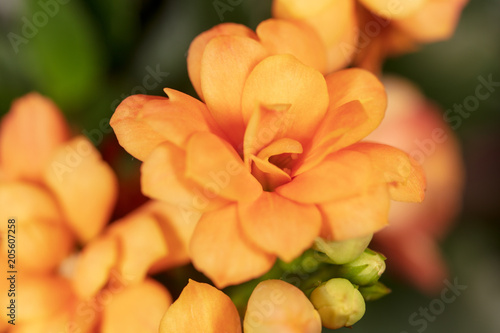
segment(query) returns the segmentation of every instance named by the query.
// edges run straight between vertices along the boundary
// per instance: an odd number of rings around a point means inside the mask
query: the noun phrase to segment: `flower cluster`
[[[422,129],[437,126],[423,98],[397,97],[390,83],[377,77],[385,57],[414,49],[417,44],[448,38],[453,31],[465,0],[316,0],[274,0],[271,18],[260,23],[255,31],[236,23],[220,24],[198,35],[190,45],[187,61],[188,74],[199,99],[174,89],[164,88],[165,96],[131,95],[120,103],[109,122],[122,148],[142,162],[140,170],[141,192],[151,200],[113,221],[112,212],[119,194],[117,176],[86,137],[71,137],[70,130],[57,107],[48,99],[33,93],[16,100],[0,125],[0,219],[6,221],[14,216],[19,222],[18,256],[23,308],[14,330],[2,316],[1,332],[246,332],[321,332],[322,327],[333,329],[352,326],[365,315],[365,302],[378,299],[391,291],[378,280],[386,269],[385,256],[367,247],[375,233],[375,246],[402,263],[397,267],[423,290],[430,290],[445,271],[432,242],[444,232],[459,199],[445,196],[441,188],[453,186],[458,194],[462,186],[459,153],[453,140],[440,148],[442,159],[423,159],[405,143],[422,136]],[[401,121],[391,113],[383,124],[389,99],[403,102],[390,104],[389,109],[414,110],[408,106],[425,105]],[[1,224],[1,262],[7,262],[6,224]],[[411,254],[424,247],[435,260],[429,264]],[[425,170],[429,175],[431,202],[406,208],[424,199],[426,188]],[[438,171],[446,163],[457,167],[445,180]],[[401,140],[393,141],[397,129],[408,128]],[[170,293],[166,286],[180,290],[176,301]],[[417,274],[404,262],[410,262],[425,274]],[[2,307],[10,302],[4,292],[0,297]],[[175,268],[176,283],[166,282]],[[391,220],[397,228],[385,228]],[[453,136],[446,127],[442,135]],[[395,246],[402,251],[390,253]]]

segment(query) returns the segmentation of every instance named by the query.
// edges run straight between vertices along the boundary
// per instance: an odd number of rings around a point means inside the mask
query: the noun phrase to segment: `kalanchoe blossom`
[[[312,245],[318,234],[329,240],[343,240],[371,234],[386,225],[390,198],[395,200],[417,202],[423,199],[425,183],[421,170],[406,154],[390,146],[358,142],[378,126],[383,117],[386,105],[385,91],[378,79],[366,71],[355,69],[344,70],[324,77],[317,70],[306,66],[290,55],[276,55],[267,57],[260,44],[251,38],[225,35],[208,39],[203,35],[193,41],[190,51],[190,77],[199,77],[199,85],[194,83],[206,104],[175,90],[165,89],[168,98],[141,95],[131,96],[121,103],[110,121],[121,145],[133,155],[143,161],[141,181],[143,192],[150,197],[183,207],[194,208],[204,212],[195,229],[189,246],[194,266],[211,278],[218,287],[239,283],[261,275],[271,268],[277,256],[286,261],[291,261]]]
[[[285,19],[298,24],[305,24],[316,32],[322,41],[327,54],[327,72],[337,70],[353,63],[358,66],[378,72],[383,61],[387,56],[396,55],[415,50],[419,44],[445,40],[452,36],[463,8],[468,0],[402,0],[398,1],[386,0],[318,0],[313,2],[305,0],[273,0],[273,17],[280,19]]]
[[[243,324],[245,333],[265,333],[269,332],[278,333],[292,332],[303,333],[321,333],[321,323],[319,315],[305,295],[297,288],[285,282],[278,280],[266,280],[258,285],[253,292],[249,300]],[[190,280],[179,297],[166,312],[161,322],[159,333],[186,333],[190,332],[219,333],[242,333],[240,317],[237,310],[231,299],[222,292],[207,284]]]
[[[443,239],[452,227],[454,220],[459,212],[463,194],[465,180],[463,159],[459,143],[455,134],[444,120],[438,107],[426,99],[412,83],[402,78],[394,77],[385,77],[384,82],[388,92],[389,105],[384,123],[366,139],[393,145],[407,152],[422,164],[425,171],[428,185],[425,201],[419,205],[410,205],[396,202],[392,203],[389,218],[392,225],[376,235],[374,240],[376,247],[390,258],[391,263],[388,268],[423,291],[431,294],[441,292],[442,282],[447,277],[447,269],[437,244],[439,240]]]
[[[14,102],[13,107],[2,121],[0,137],[0,166],[1,170],[0,189],[0,213],[2,220],[16,218],[16,253],[18,278],[16,282],[16,301],[23,306],[16,319],[15,326],[9,324],[4,311],[0,323],[0,331],[37,333],[77,331],[84,333],[98,332],[157,332],[161,317],[172,301],[170,294],[162,285],[145,277],[143,264],[152,263],[151,271],[189,261],[183,240],[189,238],[189,226],[176,209],[159,203],[151,203],[124,221],[113,225],[113,242],[106,244],[98,235],[107,222],[116,198],[116,178],[109,166],[102,161],[99,153],[85,137],[70,138],[67,126],[59,110],[51,101],[37,94],[30,94]],[[69,254],[75,250],[77,240],[91,248],[99,247],[99,253],[89,260],[78,259],[75,265],[75,256]],[[6,263],[6,231],[2,226],[0,259]],[[1,294],[0,299],[1,308],[7,308],[11,300],[5,292]],[[8,290],[8,280],[1,279],[0,290]],[[164,252],[156,251],[162,244]],[[75,266],[78,272],[81,276],[75,277]],[[140,239],[144,234],[150,238]],[[83,284],[80,279],[88,279]]]
[[[13,217],[17,217],[20,242],[17,255],[23,269],[30,272],[46,272],[54,270],[71,251],[77,240],[84,243],[96,236],[108,221],[117,195],[116,177],[109,166],[101,160],[100,154],[85,137],[69,138],[69,130],[61,113],[51,101],[33,92],[15,101],[11,109],[2,120],[0,134],[0,167],[1,171],[0,188],[0,218],[4,221]],[[5,236],[6,224],[2,224],[0,231]],[[2,241],[2,254],[7,252],[3,245],[7,243]]]

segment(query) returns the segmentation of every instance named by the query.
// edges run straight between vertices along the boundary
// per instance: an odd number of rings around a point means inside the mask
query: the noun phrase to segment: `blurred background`
[[[63,111],[76,133],[87,134],[122,179],[121,197],[114,217],[121,216],[145,200],[138,192],[138,164],[118,146],[113,133],[100,127],[108,121],[119,102],[129,95],[138,93],[160,95],[164,86],[195,95],[187,75],[186,56],[190,41],[200,33],[221,22],[239,22],[254,29],[260,21],[270,17],[271,0],[250,1],[202,0],[164,1],[158,0],[0,0],[0,115],[6,114],[13,100],[31,91],[36,91],[53,99]],[[414,323],[425,315],[419,311],[436,305],[442,294],[423,294],[404,280],[384,276],[383,281],[394,291],[391,295],[367,305],[366,316],[352,328],[354,332],[410,333],[415,332],[500,332],[500,174],[500,88],[497,87],[467,118],[463,117],[455,130],[462,147],[466,172],[466,187],[460,214],[454,220],[454,227],[446,239],[439,244],[449,268],[449,282],[467,286],[455,299],[423,322]],[[388,60],[383,71],[409,78],[445,112],[475,93],[481,76],[500,83],[500,0],[472,0],[465,8],[454,37],[447,41],[423,46],[418,52]],[[215,9],[220,2],[226,5],[224,11]],[[442,290],[449,288],[443,283]],[[391,266],[390,257],[386,265]]]

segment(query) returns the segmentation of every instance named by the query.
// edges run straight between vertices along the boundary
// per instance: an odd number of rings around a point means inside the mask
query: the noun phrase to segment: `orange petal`
[[[231,333],[241,333],[241,326],[239,314],[235,306],[227,295],[213,287],[207,284],[189,280],[188,284],[183,290],[179,297],[170,307],[161,321],[159,333],[189,333],[193,332],[214,333],[226,332]]]
[[[427,2],[432,2],[435,0],[403,0],[396,3],[392,0],[358,0],[371,11],[383,17],[390,19],[404,19],[413,14],[421,10],[422,6]]]
[[[185,178],[186,164],[186,155],[185,151],[168,142],[164,142],[154,150],[143,164],[141,168],[141,180],[142,192],[149,197],[160,200],[167,203],[179,206],[182,210],[191,209],[195,209],[201,211],[211,210],[225,204],[226,200],[222,199],[212,192],[203,188],[193,181]]]
[[[321,215],[315,206],[311,205],[304,205],[294,202],[282,197],[275,193],[267,192],[263,192],[259,199],[251,203],[243,203],[238,205],[238,211],[242,227],[245,234],[252,242],[264,250],[269,253],[275,254],[285,261],[289,262],[298,256],[312,245],[314,238],[318,236],[321,225]]]
[[[194,266],[209,277],[214,282],[217,287],[222,288],[227,286],[244,282],[261,275],[268,271],[273,265],[275,258],[263,252],[248,241],[240,229],[236,205],[229,205],[219,210],[206,213],[203,215],[195,229],[190,245],[191,254]]]
[[[16,325],[31,322],[42,321],[62,311],[70,303],[73,296],[69,281],[56,275],[26,275],[16,281],[16,287],[23,292],[16,292],[16,303],[22,306],[22,311],[19,311],[16,321]]]
[[[186,177],[195,181],[206,190],[229,200],[236,201],[251,201],[258,197],[262,191],[262,187],[258,181],[254,178],[246,168],[242,160],[229,144],[213,134],[207,133],[197,133],[192,136],[187,145],[186,158]]]
[[[78,296],[85,299],[95,296],[107,283],[112,269],[116,265],[118,258],[118,244],[116,238],[108,236],[104,236],[94,240],[86,245],[78,257],[76,267],[72,279],[72,284]]]
[[[297,157],[297,156],[303,152],[302,144],[294,140],[286,138],[283,138],[271,143],[271,144],[260,151],[257,156],[251,155],[250,158],[254,163],[252,170],[252,174],[256,177],[266,190],[271,191],[281,185],[290,181],[291,165]],[[274,159],[275,164],[270,162],[270,158]],[[281,156],[287,156],[287,157],[280,160]]]
[[[443,40],[450,38],[454,32],[462,10],[468,0],[432,0],[430,1],[425,1],[419,9],[410,16],[400,20],[394,21],[395,26],[402,30],[412,38],[420,42],[431,42]]]
[[[138,212],[125,217],[111,225],[109,233],[117,237],[118,243],[118,256],[119,256],[117,268],[120,274],[131,283],[139,282],[145,278],[146,274],[152,265],[157,261],[167,255],[168,251],[167,245],[160,227],[156,219],[150,214],[142,212]]]
[[[201,88],[201,66],[203,54],[208,43],[215,37],[228,35],[246,37],[257,40],[256,34],[250,29],[244,25],[232,23],[222,23],[206,31],[199,35],[192,41],[188,51],[187,64],[189,76],[192,83],[199,97],[204,100],[203,92]]]
[[[353,151],[343,150],[330,155],[320,164],[314,168],[298,175],[290,182],[277,188],[275,191],[285,197],[298,202],[311,204],[327,202],[342,199],[356,195],[365,190],[374,183],[372,167],[370,159],[364,154]],[[382,179],[379,183],[383,183]]]
[[[49,192],[40,187],[31,184],[26,182],[0,182],[0,201],[2,209],[0,211],[0,218],[4,221],[13,218],[17,220],[34,222],[39,221],[62,221],[63,217],[56,202]],[[0,223],[0,232],[7,233],[8,228],[7,223]]]
[[[241,101],[243,89],[248,76],[252,70],[267,54],[266,50],[256,41],[250,38],[235,36],[220,36],[212,39],[206,47],[203,55],[201,67],[201,85],[205,101],[211,113],[216,121],[228,136],[235,147],[241,144],[243,140],[244,128],[243,118],[241,112]]]
[[[101,298],[107,297],[109,300],[105,305],[102,322],[101,332],[106,333],[116,333],[114,332],[129,333],[143,332],[146,333],[157,333],[158,331],[161,319],[172,302],[172,298],[169,292],[159,283],[151,279],[147,279],[139,284],[127,287],[117,291],[110,289],[103,290],[102,294],[107,294],[107,296],[102,295]]]
[[[269,19],[260,23],[256,30],[256,32],[262,45],[272,54],[290,54],[294,56],[300,61],[306,65],[314,68],[323,73],[326,71],[326,53],[325,46],[322,41],[314,30],[308,26],[299,22],[294,22],[285,20]]]
[[[0,127],[0,161],[4,173],[11,178],[17,178],[39,182],[45,166],[48,162],[54,150],[61,144],[68,139],[69,130],[65,120],[58,108],[52,101],[36,93],[31,93],[14,101],[10,111],[2,120]]]
[[[197,211],[184,210],[177,206],[167,204],[155,201],[150,201],[141,208],[154,216],[163,232],[163,237],[165,238],[169,251],[165,257],[159,260],[151,267],[150,272],[154,273],[185,264],[190,263],[189,250],[189,244],[196,225],[201,215]]]
[[[279,135],[275,138],[287,137],[305,143],[311,134],[316,129],[326,113],[328,102],[328,97],[325,80],[321,73],[312,68],[305,66],[291,55],[275,55],[267,58],[257,65],[247,79],[243,93],[242,104],[243,117],[248,124],[251,116],[263,106],[284,105],[290,105],[285,111],[287,121],[275,125],[279,127]]]
[[[221,136],[222,135],[205,104],[190,96],[172,89],[165,88],[164,91],[168,95],[168,99],[164,100],[153,100],[145,104],[142,110],[142,120],[151,127],[150,128],[159,133],[163,133],[165,140],[173,143],[180,147],[184,146],[188,139],[193,133],[200,132],[211,132]]]
[[[316,0],[313,2],[305,0],[274,0],[272,9],[273,17],[298,21],[308,25],[315,30],[322,40],[327,49],[327,58],[328,64],[326,72],[328,73],[341,68],[349,64],[356,50],[354,46],[357,40],[358,32],[356,14],[356,2],[352,0],[336,1],[338,0]]]
[[[23,241],[17,243],[17,258],[22,264],[22,269],[31,272],[48,272],[57,267],[72,250],[74,246],[74,239],[71,232],[64,223],[58,208],[55,202],[48,192],[27,183],[17,182],[0,184],[0,217],[5,222],[0,227],[0,233],[5,241],[0,242],[0,249],[3,253],[7,253],[7,247],[8,219],[15,219],[16,234],[8,233]]]
[[[424,199],[426,183],[424,173],[421,166],[404,152],[396,148],[387,145],[365,142],[354,145],[348,149],[352,150],[362,152],[368,155],[375,170],[379,175],[380,178],[385,180],[389,187],[389,192],[392,199],[397,201],[416,202],[420,202]]]
[[[69,224],[76,234],[80,241],[85,242],[96,236],[108,221],[117,197],[117,179],[109,165],[102,161],[99,153],[87,138],[80,136],[70,141],[56,151],[51,162],[45,170],[44,178],[48,186],[54,193],[60,203]]]
[[[285,332],[320,333],[322,330],[321,318],[310,301],[301,290],[290,284],[280,280],[267,280],[258,284],[252,293],[249,300],[244,320],[244,333],[270,333]]]
[[[326,239],[338,241],[365,236],[378,230],[387,225],[390,201],[387,186],[384,184],[375,186],[356,196],[319,205],[319,208],[323,216],[323,226],[322,237]]]
[[[347,103],[333,110],[329,109],[324,119],[315,133],[312,139],[310,150],[304,154],[305,156],[301,161],[294,166],[293,174],[296,175],[306,171],[322,162],[325,157],[331,153],[336,151],[357,141],[364,137],[364,133],[357,130],[368,121],[368,117],[360,102],[356,100]]]
[[[158,96],[140,95],[132,95],[121,102],[121,103],[116,109],[110,121],[110,124],[114,131],[121,146],[125,148],[130,154],[142,161],[144,160],[157,145],[166,140],[165,133],[157,132],[151,129],[148,123],[144,122],[142,112],[145,105],[152,101],[162,101],[166,102],[167,98]]]
[[[366,113],[368,120],[353,130],[357,133],[351,133],[350,136],[354,141],[349,143],[345,141],[345,146],[353,143],[363,138],[374,130],[380,123],[384,116],[387,105],[387,98],[384,86],[378,79],[378,78],[369,72],[361,69],[353,68],[333,73],[325,77],[328,88],[328,93],[330,98],[329,111],[335,114],[335,119],[343,119],[341,106],[352,101],[359,101]]]

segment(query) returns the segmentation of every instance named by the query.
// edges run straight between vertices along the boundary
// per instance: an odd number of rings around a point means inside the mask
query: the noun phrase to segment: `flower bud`
[[[368,235],[363,237],[345,240],[343,241],[327,241],[321,238],[316,238],[313,247],[315,250],[326,254],[331,260],[335,264],[341,265],[350,262],[354,260],[361,255],[366,248],[369,244],[372,238],[373,234]]]
[[[310,299],[316,309],[318,310],[324,327],[332,329],[337,329],[345,326],[347,327],[351,326],[362,318],[365,312],[365,303],[361,294],[353,285],[350,281],[342,278],[334,278],[321,285],[312,292]]]
[[[351,262],[340,266],[337,269],[337,274],[340,276],[349,280],[353,283],[359,285],[364,286],[373,284],[377,282],[379,278],[385,270],[386,266],[384,262],[386,258],[381,254],[367,248],[358,258]]]

